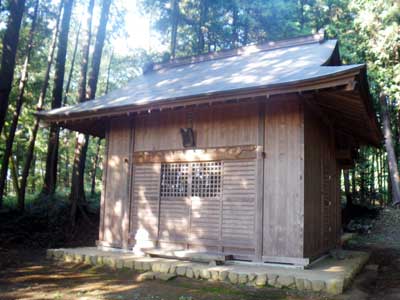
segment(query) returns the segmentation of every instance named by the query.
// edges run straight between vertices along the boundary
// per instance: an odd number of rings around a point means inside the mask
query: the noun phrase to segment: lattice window
[[[191,196],[204,197],[219,197],[221,193],[221,186],[222,166],[222,162],[203,162],[199,163],[192,163],[192,185]]]
[[[186,197],[188,194],[188,186],[189,164],[183,163],[170,163],[168,164],[162,164],[161,169],[161,187],[160,191],[161,197]]]

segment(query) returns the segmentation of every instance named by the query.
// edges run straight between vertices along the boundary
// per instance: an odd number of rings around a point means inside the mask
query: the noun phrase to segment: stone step
[[[179,250],[157,249],[148,249],[143,252],[152,257],[169,258],[184,260],[192,261],[194,262],[211,263],[211,264],[215,262],[218,265],[222,264],[229,260],[232,260],[232,256],[223,253],[213,252],[205,252],[189,250]]]

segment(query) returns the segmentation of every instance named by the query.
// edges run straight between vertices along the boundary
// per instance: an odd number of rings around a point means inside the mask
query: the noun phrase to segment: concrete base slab
[[[158,278],[166,280],[171,279],[177,276],[215,281],[223,281],[238,284],[258,287],[269,286],[326,293],[334,295],[341,294],[369,259],[369,254],[365,252],[351,251],[343,251],[344,259],[329,257],[314,264],[308,269],[291,269],[277,266],[254,264],[256,265],[247,264],[243,265],[239,264],[212,265],[201,263],[171,259],[139,256],[128,252],[106,251],[93,247],[65,249],[47,249],[47,257],[50,259],[94,265],[106,265],[114,269],[126,268],[147,273],[143,273],[142,280]]]
[[[152,257],[170,258],[174,259],[187,260],[189,261],[211,263],[221,264],[228,260],[232,260],[232,256],[221,253],[211,252],[196,251],[190,250],[177,250],[155,249],[149,249],[142,251],[146,254]]]

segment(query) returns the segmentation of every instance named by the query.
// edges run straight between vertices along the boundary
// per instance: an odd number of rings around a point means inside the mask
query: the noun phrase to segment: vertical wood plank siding
[[[106,174],[106,178],[105,201],[103,207],[104,212],[102,221],[104,225],[103,230],[103,236],[102,241],[111,245],[123,247],[127,242],[126,234],[129,224],[129,172],[132,132],[132,125],[131,120],[127,119],[121,120],[112,120],[110,124],[110,129],[108,135]]]
[[[274,256],[279,257],[292,257],[299,258],[303,257],[303,231],[304,177],[303,104],[296,98],[281,100],[268,102],[266,108],[265,150],[266,152],[264,190],[264,215],[263,238],[263,256],[268,257]]]
[[[116,247],[123,247],[129,235],[131,246],[142,248],[159,246],[222,251],[239,258],[265,261],[269,258],[286,259],[290,261],[319,255],[336,244],[340,233],[339,170],[335,160],[335,148],[332,130],[311,112],[299,97],[287,95],[266,100],[220,105],[165,111],[136,116],[134,121],[123,119],[112,121],[107,136],[107,151],[104,176],[104,194],[100,232],[100,240]],[[219,148],[253,145],[257,152],[257,156],[223,159],[222,195],[210,198],[185,196],[169,198],[160,194],[161,160],[149,160],[133,163],[133,154],[166,150],[184,150],[179,129],[185,127],[193,127],[196,139],[196,149]],[[170,157],[181,157],[181,155],[164,157],[171,163]],[[195,161],[202,161],[199,153]],[[126,224],[129,218],[129,231]]]
[[[320,119],[310,107],[306,105],[305,114],[305,204],[305,211],[304,219],[305,224],[304,247],[305,256],[310,257],[315,257],[334,247],[339,240],[341,228],[340,215],[340,201],[339,197],[340,189],[340,175],[335,155],[335,147],[333,139],[333,131],[327,123]]]
[[[225,161],[224,166],[223,191],[222,229],[222,239],[225,245],[237,245],[237,248],[248,249],[250,254],[254,255],[255,243],[255,222],[256,188],[256,161],[242,160],[244,161]]]
[[[136,117],[135,151],[173,150],[182,149],[182,141],[179,129],[181,128],[192,127],[196,134],[196,148],[207,148],[242,145],[257,145],[258,111],[258,103],[254,103],[239,104],[217,105],[209,107],[201,107],[185,110],[172,110],[153,113],[149,115],[141,115]]]
[[[150,240],[156,240],[158,236],[159,202],[159,193],[160,171],[160,164],[142,164],[134,166],[134,173],[133,198],[131,218],[131,237],[136,240],[146,242]]]

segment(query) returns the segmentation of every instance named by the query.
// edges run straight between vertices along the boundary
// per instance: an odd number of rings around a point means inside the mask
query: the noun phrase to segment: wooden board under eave
[[[303,258],[304,191],[304,133],[303,102],[297,96],[289,96],[276,98],[266,102],[265,129],[265,150],[266,154],[264,171],[264,191],[263,260],[267,261],[272,258],[288,262],[296,258]]]
[[[335,145],[333,127],[326,120],[322,120],[312,106],[306,105],[305,110],[305,203],[305,213],[304,220],[305,224],[304,241],[304,253],[306,257],[315,258],[336,246],[340,236],[341,226],[340,215],[341,211],[340,202],[340,170],[336,162]]]
[[[128,247],[128,241],[129,211],[130,203],[129,190],[130,180],[130,163],[132,155],[132,143],[133,135],[132,120],[128,119],[113,119],[110,123],[110,127],[107,136],[107,160],[105,174],[105,192],[101,218],[102,228],[102,240],[99,241],[103,245],[115,247]]]
[[[258,103],[254,101],[244,103],[224,104],[176,110],[170,110],[158,112],[153,112],[149,114],[137,116],[135,126],[135,151],[146,151],[179,150],[184,149],[182,145],[182,140],[179,129],[190,127],[195,131],[196,148],[201,149],[207,148],[226,147],[246,145],[257,145],[258,111]]]

